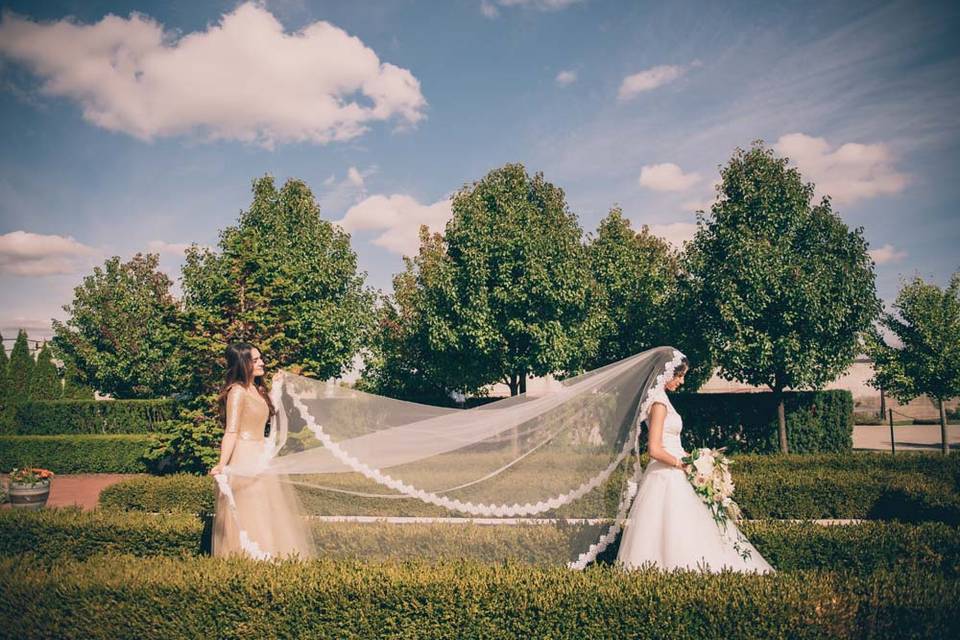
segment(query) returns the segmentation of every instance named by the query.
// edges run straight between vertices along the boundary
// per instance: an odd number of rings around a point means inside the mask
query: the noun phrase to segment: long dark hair
[[[245,387],[253,384],[257,391],[266,402],[269,408],[269,413],[272,417],[276,412],[261,376],[254,376],[254,367],[252,353],[254,346],[244,342],[229,344],[225,350],[226,368],[225,382],[219,394],[218,405],[221,422],[225,425],[226,419],[226,401],[228,393],[234,385],[239,384]]]

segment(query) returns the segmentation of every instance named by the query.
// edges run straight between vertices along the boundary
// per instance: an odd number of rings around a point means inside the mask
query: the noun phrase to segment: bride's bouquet
[[[728,521],[738,522],[742,514],[740,508],[733,499],[734,485],[729,469],[732,462],[724,453],[724,449],[698,448],[680,460],[686,465],[686,475],[694,490],[710,509],[714,519],[721,528],[726,537],[728,534]],[[736,539],[728,539],[740,555],[746,560],[751,554],[750,550],[741,546],[746,540],[739,532]]]

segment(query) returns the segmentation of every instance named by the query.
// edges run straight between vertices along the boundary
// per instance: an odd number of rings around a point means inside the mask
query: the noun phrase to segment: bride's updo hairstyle
[[[687,373],[690,367],[688,357],[684,356],[674,370],[674,378]]]
[[[239,342],[228,345],[225,351],[226,367],[225,381],[218,396],[218,406],[221,423],[225,424],[226,418],[226,401],[228,393],[234,385],[239,384],[245,387],[253,384],[257,391],[266,402],[269,408],[270,416],[274,415],[276,411],[266,389],[261,376],[254,376],[254,367],[252,351],[255,347],[249,343]]]

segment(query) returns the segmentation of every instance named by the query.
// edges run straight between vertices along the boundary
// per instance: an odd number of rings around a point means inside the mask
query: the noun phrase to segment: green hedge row
[[[684,420],[684,445],[693,446],[726,447],[730,453],[775,453],[779,451],[779,440],[777,422],[777,409],[772,393],[694,393],[672,395],[671,401]],[[813,391],[785,392],[784,398],[789,450],[794,453],[840,452],[852,450],[853,414],[853,394],[845,390]]]
[[[906,454],[894,456],[883,454],[858,453],[842,455],[787,456],[738,456],[732,469],[736,486],[736,498],[748,518],[864,518],[912,522],[937,521],[960,526],[960,459],[922,454]]]
[[[87,473],[147,473],[147,468],[141,458],[153,439],[152,435],[129,434],[125,435],[59,435],[37,436],[0,436],[0,471],[8,471],[13,468],[25,466],[35,466],[49,469],[58,474]]]
[[[32,511],[11,509],[0,512],[0,556],[32,554],[39,559],[54,561],[67,558],[80,559],[103,553],[118,553],[144,556],[173,555],[198,555],[202,550],[204,522],[194,516],[183,514],[148,514],[98,511],[86,512],[75,508]]]
[[[882,570],[904,566],[957,578],[960,571],[960,529],[939,523],[911,524],[868,522],[850,525],[823,526],[807,522],[748,522],[741,529],[769,562],[780,571],[841,570],[863,576]],[[563,565],[576,552],[597,539],[597,527],[537,525],[411,524],[313,522],[313,536],[321,557],[371,560],[440,558],[489,560],[517,560],[548,565]],[[52,562],[66,558],[79,559],[106,552],[140,555],[196,555],[208,548],[210,520],[183,514],[153,514],[105,511],[83,512],[74,509],[31,512],[8,510],[0,512],[0,557],[30,553]],[[616,555],[616,545],[608,549],[602,561],[611,562]]]
[[[80,562],[67,560],[52,567],[26,559],[0,560],[0,627],[17,638],[229,638],[292,637],[353,638],[616,638],[631,637],[678,638],[806,638],[869,637],[928,638],[957,637],[960,632],[960,582],[933,573],[901,570],[863,577],[827,572],[786,572],[770,575],[629,572],[604,567],[582,572],[509,563],[438,562],[361,563],[327,559],[311,563],[271,563],[205,558],[146,558],[107,556]]]
[[[921,454],[891,456],[882,454],[854,453],[786,456],[745,455],[736,456],[732,467],[737,488],[736,498],[749,518],[803,519],[842,518],[901,520],[912,522],[937,521],[960,525],[960,457],[944,457]],[[111,486],[101,493],[100,505],[111,508],[155,512],[207,513],[213,510],[213,482],[210,478],[185,475],[134,478]],[[326,515],[445,516],[449,511],[411,499],[381,499],[359,498],[333,492],[301,491],[301,499],[310,513]],[[610,498],[615,505],[621,480],[618,476],[596,491],[601,499]],[[577,517],[577,506],[576,502],[558,513],[564,517]],[[356,489],[377,491],[377,486],[359,485]],[[325,480],[325,484],[347,481],[339,477]],[[597,504],[591,503],[592,513],[597,513]]]
[[[104,401],[82,400],[33,401],[19,404],[16,408],[14,423],[15,433],[23,435],[92,434],[152,433],[159,423],[176,417],[176,405],[171,399],[156,400],[116,400]]]

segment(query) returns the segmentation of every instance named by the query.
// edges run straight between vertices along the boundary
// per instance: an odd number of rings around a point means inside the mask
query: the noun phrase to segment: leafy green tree
[[[20,329],[16,341],[10,355],[9,370],[9,397],[11,404],[15,405],[30,399],[30,382],[35,364],[29,350],[27,332]]]
[[[465,378],[458,371],[458,361],[432,349],[429,328],[438,324],[436,316],[445,310],[430,293],[447,290],[438,280],[449,278],[450,272],[445,243],[441,234],[429,234],[425,225],[420,232],[420,248],[417,256],[404,258],[406,270],[393,277],[393,296],[382,299],[377,311],[377,326],[372,335],[361,378],[358,382],[359,389],[382,395],[430,404],[448,404],[451,380]],[[482,392],[479,384],[465,390],[475,393]]]
[[[11,430],[13,417],[12,412],[12,402],[10,396],[9,359],[3,343],[2,335],[0,335],[0,434]]]
[[[580,369],[596,349],[591,300],[592,281],[577,217],[568,210],[563,191],[545,180],[542,174],[529,176],[522,164],[508,164],[487,174],[482,180],[459,191],[452,200],[453,215],[445,230],[446,256],[434,274],[430,274],[427,295],[431,312],[427,318],[431,352],[457,364],[458,370],[449,373],[452,388],[466,389],[500,381],[509,384],[512,394],[524,392],[526,376]]]
[[[187,380],[180,304],[171,294],[172,280],[158,269],[159,257],[155,254],[137,254],[125,264],[119,257],[111,257],[75,288],[73,303],[63,308],[70,315],[65,322],[54,321],[54,346],[63,360],[75,369],[80,383],[121,399],[169,396],[180,391]]]
[[[94,390],[80,381],[80,377],[75,365],[69,361],[64,362],[63,381],[63,398],[70,400],[91,400],[95,399]]]
[[[223,379],[223,353],[227,344],[240,340],[252,343],[262,350],[268,369],[291,368],[311,377],[325,378],[343,373],[370,335],[373,294],[364,287],[364,274],[357,271],[357,259],[346,233],[320,217],[319,207],[309,188],[301,180],[288,180],[279,191],[269,175],[253,182],[253,201],[248,211],[241,212],[238,224],[222,230],[216,251],[195,246],[188,249],[182,275],[190,383],[184,386],[189,396],[181,413],[181,421],[161,431],[159,443],[146,455],[153,468],[164,471],[201,471],[217,459],[217,446],[222,432],[214,400]]]
[[[288,180],[279,191],[268,175],[253,182],[253,201],[249,209],[241,214],[237,225],[222,230],[217,251],[193,246],[188,250],[182,278],[185,305],[190,325],[188,338],[193,376],[192,390],[199,394],[211,394],[222,384],[222,353],[228,342],[247,341],[260,347],[269,368],[297,366],[306,375],[322,378],[339,375],[349,366],[366,339],[372,322],[372,294],[364,288],[364,274],[357,272],[357,259],[346,233],[320,217],[319,207],[309,188],[301,180]]]
[[[613,208],[600,224],[596,235],[591,237],[587,245],[587,252],[597,289],[596,293],[598,350],[595,356],[588,361],[586,369],[593,369],[657,346],[670,345],[682,350],[690,359],[693,367],[687,377],[686,389],[695,389],[708,379],[712,372],[711,360],[697,328],[697,317],[689,312],[690,302],[685,298],[684,275],[680,269],[680,256],[667,241],[652,234],[645,225],[636,233],[619,208]]]
[[[45,341],[39,352],[31,375],[30,386],[30,400],[54,400],[61,399],[63,393],[59,373],[52,359],[51,349]]]
[[[803,182],[800,173],[758,141],[747,152],[738,148],[728,164],[721,170],[722,184],[710,216],[700,215],[696,236],[687,251],[685,268],[698,303],[698,320],[723,377],[770,388],[777,399],[781,451],[789,451],[782,394],[784,389],[818,388],[848,369],[862,348],[862,338],[880,312],[873,267],[861,229],[850,230],[833,211],[828,197],[813,204],[815,185]]]
[[[876,386],[884,388],[901,402],[908,402],[921,394],[937,400],[939,406],[943,454],[949,453],[944,400],[960,395],[960,273],[955,273],[947,287],[942,289],[917,277],[902,288],[894,304],[897,314],[884,313],[879,323],[898,339],[902,346],[889,346],[878,331],[872,333],[868,342],[870,354],[874,360],[875,375],[871,382]]]

